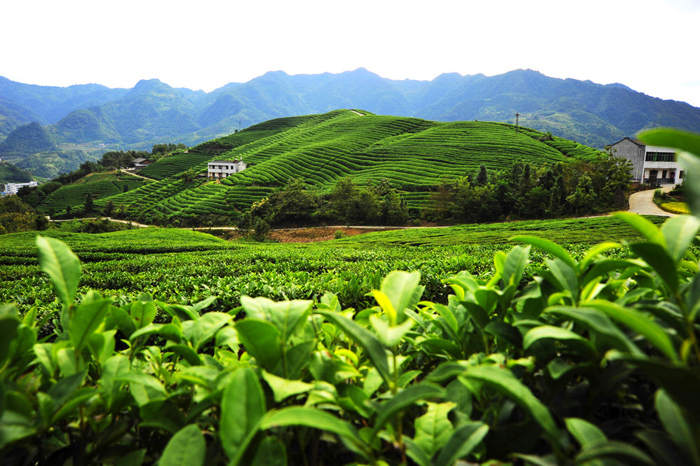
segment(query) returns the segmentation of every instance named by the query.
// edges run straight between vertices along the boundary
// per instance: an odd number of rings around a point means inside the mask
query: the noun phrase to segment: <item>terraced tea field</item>
[[[308,185],[321,191],[327,191],[341,178],[348,177],[360,185],[385,179],[401,192],[409,206],[416,209],[425,206],[430,192],[445,178],[458,178],[474,172],[483,164],[490,170],[509,169],[514,163],[527,163],[534,167],[580,158],[594,157],[598,151],[560,138],[547,139],[543,134],[533,130],[516,131],[512,125],[486,122],[463,122],[441,123],[412,118],[382,116],[345,110],[323,114],[272,120],[160,160],[143,169],[143,175],[159,180],[123,194],[112,192],[99,193],[95,204],[102,207],[109,197],[117,207],[123,206],[129,218],[158,215],[172,218],[233,217],[293,178],[302,178]],[[244,160],[249,168],[221,181],[205,181],[207,162],[214,159]],[[55,209],[61,202],[54,202]]]
[[[67,206],[75,207],[84,204],[87,193],[92,195],[94,200],[100,202],[100,206],[106,204],[106,199],[124,192],[125,187],[130,191],[136,190],[141,187],[148,185],[150,181],[137,177],[124,174],[111,174],[91,174],[87,176],[79,182],[68,186],[64,186],[50,194],[41,206],[41,209],[45,212],[60,212],[66,209]]]

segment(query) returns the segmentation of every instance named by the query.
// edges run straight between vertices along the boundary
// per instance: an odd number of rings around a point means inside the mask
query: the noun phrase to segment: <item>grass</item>
[[[688,214],[690,213],[689,209],[686,203],[682,202],[663,202],[658,204],[661,209],[668,212],[681,215]]]

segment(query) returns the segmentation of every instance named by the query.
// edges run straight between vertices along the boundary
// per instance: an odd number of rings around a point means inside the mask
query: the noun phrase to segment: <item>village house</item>
[[[635,182],[653,184],[678,184],[682,183],[684,174],[682,169],[677,162],[674,149],[647,145],[636,139],[627,137],[611,145],[611,148],[615,157],[624,157],[632,163],[632,181]]]
[[[233,161],[220,161],[216,160],[208,162],[208,173],[207,175],[209,179],[218,180],[226,178],[232,174],[240,172],[247,168],[247,164],[241,160],[234,159]]]
[[[139,170],[153,163],[149,160],[145,158],[135,158],[131,163],[136,170]]]

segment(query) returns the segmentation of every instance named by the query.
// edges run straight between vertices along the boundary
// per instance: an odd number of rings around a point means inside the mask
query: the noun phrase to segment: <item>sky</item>
[[[5,0],[0,5],[0,75],[17,82],[57,86],[96,83],[110,87],[131,88],[141,79],[157,78],[171,86],[210,91],[232,82],[246,82],[269,71],[281,70],[289,74],[338,73],[363,67],[385,78],[430,80],[443,73],[498,75],[516,69],[534,69],[550,77],[589,80],[599,84],[620,83],[651,96],[683,101],[700,108],[700,61],[698,57],[700,13],[700,0],[421,0],[247,0],[167,0]]]

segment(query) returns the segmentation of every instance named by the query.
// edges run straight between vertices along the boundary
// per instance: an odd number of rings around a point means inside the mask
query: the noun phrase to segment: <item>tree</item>
[[[486,167],[482,164],[477,175],[475,183],[478,186],[485,186],[488,182],[488,173]]]
[[[343,220],[347,218],[349,213],[348,210],[354,199],[358,198],[359,190],[356,184],[349,177],[345,177],[338,180],[332,189],[329,195],[330,204],[328,209],[330,217],[333,217],[339,220]]]
[[[574,210],[574,214],[577,215],[589,212],[593,209],[595,194],[592,190],[592,183],[591,179],[587,174],[583,174],[579,179],[579,182],[573,194],[567,196],[566,201],[571,205]]]
[[[269,223],[268,223],[260,217],[256,217],[253,223],[254,238],[259,241],[263,241],[265,239],[271,228]]]
[[[111,216],[113,212],[115,207],[114,202],[110,199],[105,205],[103,209],[103,215],[107,217]]]
[[[396,190],[392,189],[384,197],[381,203],[381,213],[382,223],[386,225],[404,225],[408,219],[408,211],[407,206],[404,200],[402,200]]]
[[[87,193],[85,196],[85,200],[84,207],[85,213],[92,213],[94,209],[94,203],[93,198],[91,193]]]

